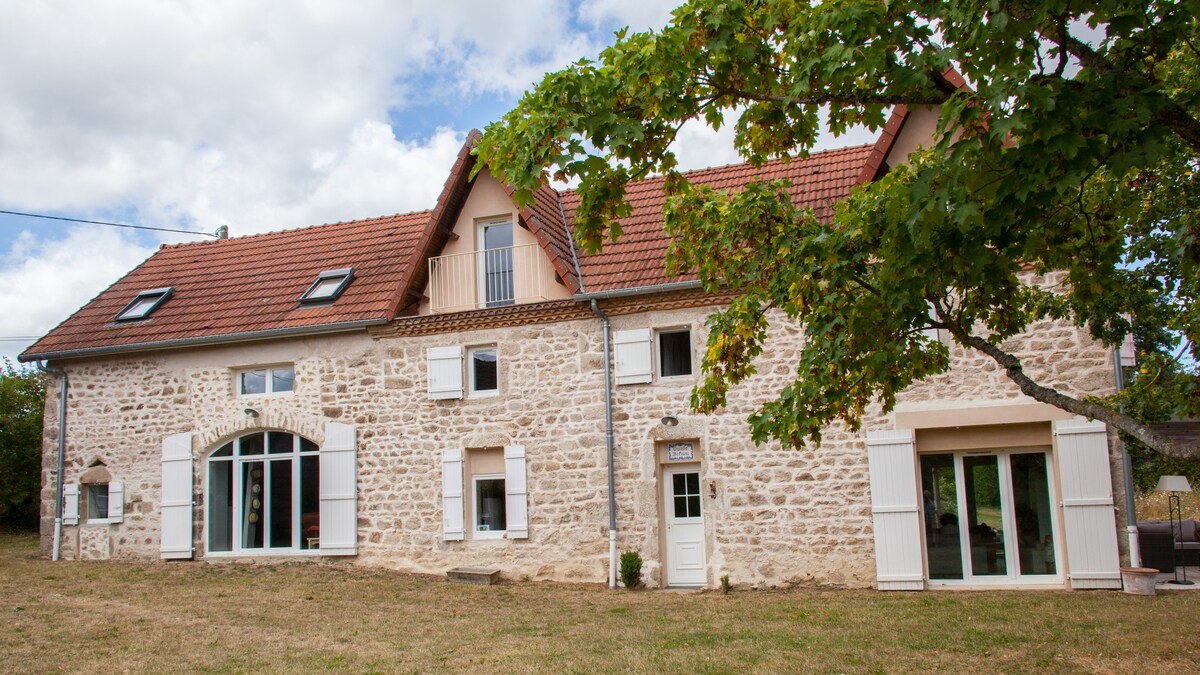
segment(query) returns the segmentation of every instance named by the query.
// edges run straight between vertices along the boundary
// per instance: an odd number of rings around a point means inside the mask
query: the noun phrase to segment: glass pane
[[[139,297],[128,309],[121,313],[119,318],[124,319],[144,318],[153,306],[162,296],[157,294],[151,296]]]
[[[929,568],[929,576],[931,580],[963,579],[963,571],[957,500],[957,489],[953,456],[949,454],[920,455],[921,480],[923,495],[923,518],[925,530],[926,552]]]
[[[337,290],[344,280],[344,276],[321,278],[304,298],[307,299],[327,299],[333,297]]]
[[[271,370],[272,380],[272,392],[289,392],[293,390],[294,382],[294,368],[276,368]]]
[[[1024,453],[1010,455],[1012,473],[1013,507],[1015,516],[1019,567],[1019,573],[1023,575],[1040,574],[1056,574],[1056,568],[1047,464],[1045,453]]]
[[[209,462],[208,501],[208,518],[209,538],[208,551],[213,552],[232,551],[233,499],[233,463],[229,461]],[[227,446],[221,450],[228,450],[232,446]]]
[[[300,442],[300,452],[318,452],[318,446],[310,440],[301,437]]]
[[[212,453],[211,457],[227,457],[232,456],[233,443],[228,443],[213,453]]]
[[[688,511],[687,498],[683,496],[676,496],[674,499],[674,518],[684,518],[688,517]]]
[[[492,479],[477,479],[475,483],[476,495],[476,530],[481,532],[506,530],[505,481],[500,478]]]
[[[701,498],[697,495],[687,497],[688,503],[688,516],[691,517],[696,518],[701,516]]]
[[[264,433],[257,433],[242,437],[239,441],[239,454],[244,456],[247,455],[259,455],[263,454],[264,448]]]
[[[90,484],[86,486],[87,517],[89,520],[96,519],[106,519],[108,516],[108,484]]]
[[[675,331],[677,332],[659,333],[659,359],[660,375],[666,377],[692,375],[691,354],[691,342],[690,331]]]
[[[690,495],[699,495],[699,477],[698,473],[688,473],[686,476],[687,493]]]
[[[277,432],[272,432],[268,434],[268,452],[271,454],[292,453],[294,450],[294,436],[290,434]]]
[[[993,456],[967,456],[963,458],[967,519],[967,530],[969,542],[972,574],[977,576],[1006,575],[1007,569],[1003,540],[998,462],[998,457]]]
[[[245,371],[240,374],[240,385],[242,394],[260,394],[265,393],[266,379],[266,370],[254,370],[252,371]]]
[[[497,391],[497,351],[492,349],[474,350],[471,354],[471,365],[473,372],[474,392]]]
[[[292,460],[275,460],[268,463],[270,485],[269,500],[270,528],[269,545],[274,548],[291,548],[293,544],[292,539],[294,513],[292,495]],[[273,434],[272,436],[284,436],[281,434]]]
[[[319,457],[314,455],[300,457],[301,477],[300,491],[301,535],[301,549],[315,549],[319,547],[320,526],[319,509]],[[306,442],[315,449],[315,445],[302,438],[302,450]]]
[[[686,494],[685,477],[683,474],[677,473],[672,476],[672,483],[673,495],[677,496]]]
[[[263,502],[263,486],[264,472],[263,461],[242,463],[242,548],[262,548],[264,539],[263,534],[263,517],[264,513]]]
[[[514,304],[513,276],[513,256],[512,252],[513,240],[511,223],[484,226],[484,268],[486,291],[486,305],[490,307]]]

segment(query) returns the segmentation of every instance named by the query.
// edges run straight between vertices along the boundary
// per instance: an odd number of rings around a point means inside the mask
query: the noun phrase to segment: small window
[[[87,509],[86,516],[88,521],[92,521],[107,520],[109,511],[109,483],[102,483],[100,484],[91,484],[85,485],[86,491],[85,496]]]
[[[264,368],[241,371],[238,374],[238,387],[240,395],[257,395],[288,392],[293,391],[295,375],[293,366],[280,366],[278,367]]]
[[[692,375],[692,368],[691,337],[690,330],[660,331],[658,335],[659,351],[659,377],[679,377]]]
[[[303,303],[334,302],[344,291],[354,278],[354,273],[352,268],[341,269],[324,271],[319,274],[316,280],[305,292],[299,300]]]
[[[468,350],[468,361],[470,394],[490,395],[498,393],[498,354],[495,346],[473,348]]]
[[[129,321],[145,319],[155,310],[169,299],[174,289],[170,287],[142,291],[115,316],[116,321]]]
[[[505,478],[503,474],[474,475],[474,529],[476,538],[499,538],[505,533],[507,526],[505,491]]]

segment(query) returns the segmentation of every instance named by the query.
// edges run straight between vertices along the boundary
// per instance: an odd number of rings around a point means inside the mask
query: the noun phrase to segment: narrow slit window
[[[142,291],[115,316],[116,321],[131,321],[145,319],[160,306],[169,299],[173,291],[172,287],[167,287]]]
[[[333,302],[341,295],[354,278],[353,268],[342,268],[344,269],[330,270],[321,272],[313,283],[299,299],[303,303]]]
[[[692,375],[691,335],[689,330],[659,332],[659,368],[661,377],[675,377]]]

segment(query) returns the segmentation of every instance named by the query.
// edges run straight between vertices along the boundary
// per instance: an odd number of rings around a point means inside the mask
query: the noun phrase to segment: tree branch
[[[983,338],[966,332],[960,326],[953,326],[949,329],[961,343],[982,352],[992,358],[1005,370],[1007,375],[1027,396],[1075,414],[1103,421],[1137,439],[1147,446],[1166,456],[1190,459],[1200,458],[1200,447],[1185,444],[1172,439],[1126,415],[1095,403],[1079,400],[1037,383],[1024,373],[1020,360]]]

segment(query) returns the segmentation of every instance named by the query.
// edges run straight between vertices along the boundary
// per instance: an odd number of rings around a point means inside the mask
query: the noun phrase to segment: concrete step
[[[459,567],[447,571],[447,577],[450,582],[480,585],[492,585],[499,580],[500,569],[494,568],[470,567]]]

